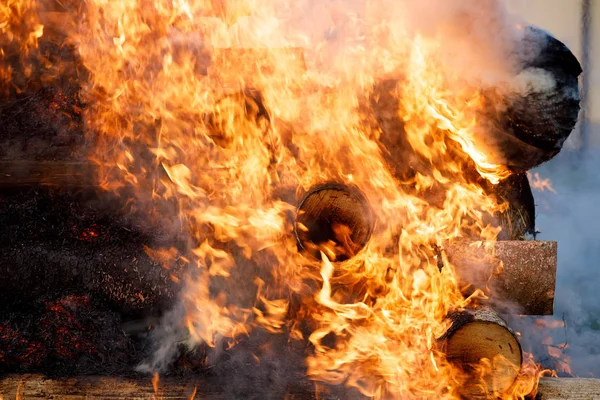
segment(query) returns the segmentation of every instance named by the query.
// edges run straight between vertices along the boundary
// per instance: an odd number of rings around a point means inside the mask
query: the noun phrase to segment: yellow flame
[[[315,351],[306,358],[307,374],[315,380],[352,386],[374,398],[460,398],[461,372],[447,361],[436,340],[449,328],[448,313],[476,302],[478,295],[464,299],[452,267],[446,259],[440,272],[438,249],[457,239],[494,241],[502,227],[491,216],[506,209],[471,172],[494,184],[511,175],[510,169],[499,163],[485,137],[481,82],[468,78],[442,55],[458,21],[452,19],[433,32],[416,32],[400,7],[385,0],[372,0],[357,8],[341,2],[271,0],[221,1],[213,0],[88,0],[79,12],[79,31],[70,37],[90,78],[82,87],[87,131],[97,144],[91,157],[98,164],[101,187],[118,192],[131,187],[139,209],[147,209],[156,226],[175,222],[194,244],[182,299],[191,342],[214,346],[220,338],[234,339],[258,328],[312,342]],[[314,186],[330,181],[359,187],[370,204],[377,222],[369,244],[348,261],[333,264],[323,251],[320,262],[299,253],[294,234],[293,217],[299,196]],[[43,37],[35,0],[11,0],[0,5],[0,30],[27,52]],[[489,397],[522,398],[536,387],[538,372],[530,360],[510,393],[489,393]],[[497,368],[497,360],[488,360],[479,371]],[[314,329],[303,333],[299,321],[308,320]],[[174,257],[174,251],[156,251],[155,257]],[[300,305],[291,313],[289,298],[298,298]],[[3,66],[0,77],[8,80],[13,72]],[[248,271],[255,271],[252,279],[233,278]],[[252,302],[238,293],[253,290]],[[208,290],[215,281],[224,282],[218,290]],[[157,374],[152,383],[158,391]]]

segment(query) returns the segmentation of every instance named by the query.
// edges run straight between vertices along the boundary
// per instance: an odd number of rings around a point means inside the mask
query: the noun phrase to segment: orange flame
[[[438,29],[417,31],[403,7],[384,0],[354,3],[276,0],[219,1],[211,0],[88,0],[80,12],[78,33],[71,38],[90,77],[81,92],[88,106],[84,114],[88,130],[98,136],[92,159],[98,163],[102,188],[118,192],[126,187],[133,188],[139,208],[147,207],[160,224],[176,220],[195,245],[189,260],[194,267],[186,277],[183,298],[190,344],[215,345],[222,338],[234,339],[258,328],[289,335],[294,341],[308,337],[315,350],[306,360],[308,376],[315,380],[352,386],[374,398],[459,398],[461,373],[446,360],[436,341],[449,328],[448,312],[476,303],[478,296],[463,298],[452,266],[446,261],[440,273],[437,250],[460,238],[493,242],[502,228],[491,216],[507,208],[481,186],[481,177],[495,185],[512,172],[495,157],[482,122],[484,84],[451,61],[457,55],[446,49],[454,40],[460,21],[443,19]],[[368,199],[377,221],[369,244],[346,261],[333,264],[323,252],[319,261],[299,253],[290,216],[296,210],[296,196],[326,181],[357,186]],[[42,35],[34,0],[9,0],[8,6],[0,6],[0,29],[29,50]],[[488,397],[521,398],[535,389],[539,372],[531,360],[527,361],[510,393],[490,393]],[[394,143],[407,143],[400,158],[383,145],[385,135]],[[391,128],[376,118],[373,104],[378,102],[386,118],[396,124]],[[146,251],[167,264],[176,251]],[[229,285],[214,294],[208,287],[217,278]],[[502,360],[487,360],[479,369],[501,368]],[[253,280],[232,279],[232,275],[255,270]],[[385,84],[390,80],[392,102],[384,105]],[[290,298],[301,298],[298,309],[290,313]],[[236,294],[252,289],[252,302]],[[300,320],[308,320],[311,332],[300,330]],[[472,38],[457,38],[483,48]],[[474,58],[464,50],[458,57]],[[152,383],[158,393],[157,374]],[[324,29],[305,29],[310,24]],[[356,294],[347,288],[361,287]],[[335,233],[348,236],[344,228]]]
[[[549,178],[543,179],[540,176],[538,172],[532,173],[528,172],[527,175],[529,180],[532,187],[540,192],[549,191],[553,193],[557,193],[553,187],[552,183]]]

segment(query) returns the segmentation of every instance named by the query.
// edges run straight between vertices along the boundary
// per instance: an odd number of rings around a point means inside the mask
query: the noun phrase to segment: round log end
[[[521,61],[521,71],[512,81],[515,91],[504,100],[506,109],[498,115],[495,123],[491,125],[491,130],[507,166],[517,172],[523,172],[553,158],[560,150],[577,123],[580,106],[580,100],[578,78],[582,71],[580,64],[567,46],[543,30],[530,26],[525,29],[523,37],[516,50],[516,58]]]
[[[364,195],[356,188],[333,183],[329,183],[312,189],[305,196],[299,205],[295,223],[295,233],[299,249],[316,258],[320,258],[320,253],[324,252],[331,261],[343,261],[349,259],[364,248],[371,236],[374,224],[374,215]]]
[[[520,370],[522,361],[522,350],[517,338],[511,329],[490,309],[485,308],[466,312],[454,318],[454,323],[446,340],[445,348],[447,360],[456,366],[465,373],[465,380],[461,389],[461,394],[468,398],[488,397],[489,394],[500,394],[506,392],[513,384]]]

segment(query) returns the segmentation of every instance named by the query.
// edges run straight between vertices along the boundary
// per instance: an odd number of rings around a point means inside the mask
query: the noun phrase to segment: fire
[[[542,179],[538,172],[532,173],[528,172],[527,175],[530,183],[533,188],[541,192],[549,191],[553,193],[557,193],[553,186],[551,180],[548,178]]]
[[[449,328],[448,313],[477,303],[479,293],[464,299],[452,266],[446,259],[440,269],[440,249],[455,239],[494,241],[501,229],[491,216],[507,207],[485,191],[481,178],[495,185],[512,173],[494,157],[481,122],[484,104],[481,84],[447,61],[445,49],[454,32],[451,18],[434,31],[418,32],[399,8],[384,0],[373,0],[356,7],[337,2],[325,7],[319,1],[87,0],[81,10],[78,34],[71,38],[90,77],[82,89],[87,127],[98,143],[91,158],[99,164],[102,187],[117,192],[133,187],[138,207],[147,209],[157,225],[172,224],[187,234],[195,246],[188,258],[193,267],[185,278],[183,300],[190,346],[203,342],[211,346],[258,329],[289,335],[292,341],[307,338],[315,350],[305,359],[309,378],[331,384],[346,384],[373,398],[459,398],[465,374],[446,360],[437,340]],[[376,221],[369,243],[354,255],[347,261],[335,262],[323,251],[319,260],[299,253],[294,233],[293,216],[299,195],[326,181],[358,187],[371,205]],[[394,104],[382,104],[401,123],[403,131],[384,132],[373,115],[372,103],[377,100],[382,82],[392,79]],[[535,389],[539,371],[529,359],[509,393],[486,392],[489,398],[520,399]],[[405,134],[410,154],[392,161],[404,172],[394,173],[381,145],[384,134],[399,142]],[[19,7],[1,6],[0,30],[10,31],[25,7],[35,15],[34,2],[20,0]],[[34,22],[20,42],[29,49],[44,31]],[[256,269],[256,277],[241,287],[230,276],[248,268]],[[254,291],[252,302],[234,296],[238,291]],[[215,294],[209,284],[217,278],[226,283]],[[478,368],[500,368],[501,360],[491,360]],[[305,28],[311,22],[330,28],[321,32]],[[291,298],[301,299],[299,309],[289,313]],[[312,11],[319,19],[308,22],[298,17]],[[154,251],[156,256],[174,256],[175,251]],[[299,321],[307,321],[312,330],[303,333]],[[357,294],[344,290],[353,285],[361,288]],[[347,237],[347,227],[339,226],[338,234]],[[152,384],[158,390],[158,374]]]

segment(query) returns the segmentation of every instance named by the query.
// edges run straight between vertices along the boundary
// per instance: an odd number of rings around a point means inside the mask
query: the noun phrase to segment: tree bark
[[[458,276],[467,286],[464,290],[465,295],[471,294],[474,289],[482,289],[490,295],[488,302],[495,309],[503,313],[512,313],[532,315],[552,315],[555,291],[557,256],[557,243],[542,241],[498,241],[493,244],[493,255],[480,244],[461,241],[449,245],[445,249],[449,262],[454,266]]]

